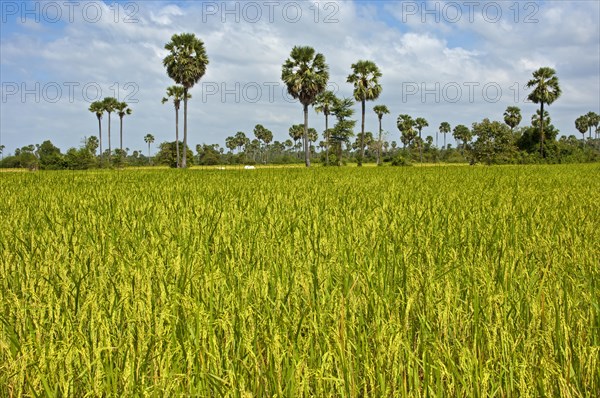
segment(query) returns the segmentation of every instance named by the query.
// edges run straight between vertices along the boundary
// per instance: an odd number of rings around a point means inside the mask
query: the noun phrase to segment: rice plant
[[[36,396],[359,397],[518,397],[537,396],[597,397],[600,393],[600,248],[598,244],[600,175],[599,165],[564,166],[387,168],[228,170],[138,170],[86,172],[2,173],[0,215],[0,397]]]

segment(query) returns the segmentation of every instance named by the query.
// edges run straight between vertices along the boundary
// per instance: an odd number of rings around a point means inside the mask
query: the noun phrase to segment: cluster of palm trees
[[[268,154],[267,150],[273,138],[273,132],[260,124],[257,124],[254,129],[254,134],[256,138],[254,140],[250,140],[244,132],[239,131],[233,136],[227,137],[225,141],[226,147],[232,151],[238,148],[238,154],[244,147],[246,151],[251,151],[254,153],[262,152],[263,157],[263,161],[267,161],[266,156]]]
[[[290,127],[290,136],[296,141],[303,139],[306,166],[310,167],[310,142],[316,141],[316,131],[308,127],[308,109],[312,105],[317,113],[323,113],[325,117],[324,146],[326,150],[326,163],[329,164],[330,148],[336,148],[339,162],[342,142],[348,143],[348,138],[354,135],[353,130],[356,122],[352,120],[354,101],[361,103],[361,130],[358,136],[358,166],[363,164],[367,135],[365,131],[366,102],[378,99],[383,89],[379,83],[382,73],[373,61],[361,60],[351,65],[352,72],[347,78],[347,82],[354,85],[353,98],[338,98],[330,91],[326,90],[329,79],[329,70],[324,55],[307,46],[295,46],[282,67],[281,79],[286,84],[288,93],[302,104],[304,115],[304,124]],[[187,168],[187,150],[180,157],[179,142],[179,112],[182,101],[184,114],[183,147],[188,149],[188,102],[191,98],[189,91],[204,75],[209,62],[203,42],[192,33],[174,34],[164,48],[170,52],[163,61],[167,74],[176,84],[167,88],[166,96],[162,100],[163,104],[172,100],[175,109],[176,167]],[[543,158],[544,122],[544,105],[551,105],[561,94],[556,73],[552,68],[543,67],[533,73],[533,78],[526,86],[533,89],[528,98],[535,103],[540,103],[540,117],[539,126],[541,139],[540,152]],[[422,130],[430,125],[424,117],[414,119],[409,115],[401,114],[397,120],[397,126],[401,133],[401,139],[405,146],[418,141],[421,162],[423,158]],[[115,98],[107,98],[91,105],[89,110],[98,116],[100,136],[100,149],[102,153],[101,125],[100,121],[105,111],[109,117],[109,152],[111,151],[110,134],[110,117],[112,112],[118,112],[121,119],[121,151],[122,147],[122,122],[125,115],[132,114],[126,103],[119,103]],[[385,105],[376,105],[373,109],[379,120],[379,135],[375,146],[377,150],[377,163],[381,164],[382,132],[381,124],[383,116],[391,112]],[[244,147],[252,143],[243,132],[239,132],[233,137],[227,137],[226,144],[231,150]],[[273,137],[272,132],[258,124],[255,129],[256,140],[267,148]],[[515,107],[509,107],[505,113],[505,122],[513,129],[521,122],[520,111]],[[471,138],[469,129],[463,125],[457,125],[452,132],[456,139],[465,143]],[[580,121],[577,128],[597,126],[599,122],[588,116]],[[446,135],[452,130],[448,122],[441,122],[438,132],[444,134],[444,147],[446,147]],[[333,128],[329,128],[329,116],[335,116],[337,122]],[[151,143],[147,135],[144,142]]]
[[[108,114],[108,146],[109,162],[112,155],[111,138],[111,114],[114,112],[120,117],[120,155],[124,156],[123,145],[123,120],[126,115],[131,115],[133,111],[126,102],[119,102],[115,97],[107,97],[100,101],[92,102],[89,108],[89,111],[95,114],[98,120],[99,136],[99,144],[101,160],[103,159],[104,155],[102,147],[102,125],[101,121],[105,112]]]
[[[575,126],[578,131],[582,134],[582,138],[585,142],[585,133],[589,131],[589,139],[593,138],[592,137],[592,131],[594,131],[595,136],[594,136],[597,140],[600,134],[600,115],[590,111],[585,115],[578,117],[575,121]]]
[[[341,142],[346,140],[352,133],[354,122],[347,119],[354,113],[350,108],[352,102],[348,99],[339,99],[330,91],[326,90],[329,78],[329,68],[322,54],[307,46],[295,46],[292,50],[290,56],[283,65],[281,78],[287,87],[288,93],[302,104],[304,112],[304,137],[305,161],[306,167],[310,166],[309,134],[308,121],[308,108],[312,105],[317,113],[323,113],[325,117],[325,130],[324,134],[326,151],[326,163],[329,163],[329,148],[333,139],[338,148],[338,154],[341,147]],[[352,72],[347,78],[347,82],[354,85],[353,99],[361,103],[362,114],[358,162],[360,167],[364,158],[365,136],[366,101],[376,100],[383,90],[378,80],[383,75],[373,61],[360,60],[351,66]],[[381,121],[383,114],[390,112],[385,106],[381,106],[375,111]],[[329,115],[333,115],[338,119],[336,125],[333,129],[329,129]],[[381,145],[381,127],[380,129],[379,148]],[[378,163],[380,158],[378,149]]]

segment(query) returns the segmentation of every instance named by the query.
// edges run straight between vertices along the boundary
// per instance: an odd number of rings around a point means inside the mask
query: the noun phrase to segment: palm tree
[[[298,145],[298,141],[303,138],[304,134],[304,126],[302,125],[292,125],[289,129],[289,135],[294,141],[294,148],[299,149]],[[298,149],[297,153],[298,158],[300,158],[300,154],[299,150]]]
[[[295,46],[292,50],[290,56],[283,65],[281,78],[286,85],[288,92],[293,98],[298,99],[303,106],[304,110],[304,137],[305,159],[306,167],[310,167],[310,152],[308,138],[308,107],[315,102],[318,95],[323,92],[326,88],[329,77],[328,66],[325,61],[325,57],[320,53],[316,53],[313,48],[306,46]]]
[[[116,106],[116,110],[120,118],[120,149],[123,154],[123,120],[124,116],[129,115],[131,115],[133,111],[129,108],[127,103],[125,102],[121,102]]]
[[[411,156],[410,149],[410,145],[416,134],[413,129],[415,126],[415,122],[411,116],[406,114],[400,114],[397,119],[397,127],[401,134],[401,140],[405,150],[407,145],[409,146],[409,159]]]
[[[416,119],[415,120],[415,126],[417,129],[419,133],[419,140],[420,162],[421,164],[423,160],[422,145],[422,129],[429,126],[428,121],[425,119],[420,117]]]
[[[185,33],[178,35],[173,35],[170,42],[165,45],[165,49],[171,52],[163,61],[163,65],[166,67],[168,76],[183,87],[184,115],[184,131],[183,156],[181,165],[182,169],[187,167],[187,116],[188,92],[204,75],[209,61],[205,49],[203,41],[199,39],[192,33]]]
[[[377,161],[377,165],[381,165],[381,158],[382,136],[382,119],[384,114],[388,114],[390,113],[386,105],[376,105],[373,109],[373,111],[377,114],[379,123],[379,133],[378,142]]]
[[[362,106],[361,143],[360,142],[361,152],[358,162],[358,166],[362,166],[362,161],[364,156],[365,122],[365,111],[366,101],[376,100],[381,93],[382,87],[377,80],[382,76],[382,74],[377,66],[374,62],[366,60],[360,60],[356,63],[351,65],[353,73],[347,77],[347,82],[354,84],[354,97],[356,101],[360,101]]]
[[[330,133],[328,125],[328,118],[331,113],[333,107],[338,100],[332,91],[325,91],[318,95],[314,104],[314,108],[316,113],[323,113],[325,117],[325,129],[324,133],[326,154],[326,164],[329,164],[329,143]]]
[[[592,129],[592,128],[596,128],[597,130],[599,123],[600,125],[600,115],[599,115],[594,112],[589,112],[586,116],[588,119],[589,135],[589,139],[591,139]]]
[[[544,104],[550,105],[559,98],[562,92],[561,91],[558,78],[554,69],[547,67],[542,67],[533,73],[533,79],[528,82],[526,86],[528,88],[533,88],[533,91],[529,94],[528,99],[537,104],[540,103],[540,115],[541,113],[540,134],[541,141],[540,148],[540,154],[543,158],[544,134],[543,130],[544,122]]]
[[[249,142],[250,141],[247,137],[244,132],[238,131],[235,135],[234,137],[236,145],[238,149],[238,154],[242,152],[242,147],[246,146]]]
[[[446,147],[446,134],[450,133],[451,131],[451,127],[449,123],[447,122],[442,122],[439,127],[439,132],[443,134],[444,140],[444,150]],[[437,132],[436,134],[436,147],[437,145]]]
[[[511,129],[511,131],[514,131],[514,128],[519,125],[522,119],[521,112],[520,108],[515,106],[509,106],[504,113],[504,121]]]
[[[461,155],[465,156],[464,155],[464,150],[467,144],[471,139],[472,137],[472,133],[467,126],[463,125],[456,125],[453,131],[453,134],[457,142],[462,140]]]
[[[231,136],[230,136],[225,139],[225,145],[233,154],[233,152],[237,147],[237,145],[235,137]]]
[[[176,118],[176,163],[177,163],[176,167],[179,168],[181,164],[180,163],[180,159],[179,140],[178,133],[179,119],[178,114],[180,107],[181,101],[184,95],[184,87],[182,86],[175,85],[167,88],[167,97],[162,98],[162,105],[169,101],[169,98],[172,97],[175,110]],[[193,97],[188,93],[186,98],[190,99]]]
[[[109,164],[112,155],[111,142],[111,113],[116,111],[119,104],[119,102],[116,98],[112,97],[106,97],[102,102],[104,109],[108,114],[108,142],[109,160]]]
[[[5,145],[0,145],[0,154],[2,161],[3,159],[3,152],[5,148]]]
[[[584,146],[585,144],[585,134],[588,130],[589,124],[589,119],[587,115],[585,115],[578,117],[575,121],[575,125],[577,130],[582,134],[582,142]]]
[[[95,114],[98,120],[99,132],[99,139],[100,157],[101,162],[103,158],[102,143],[102,135],[101,120],[105,111],[104,107],[103,102],[99,101],[92,102],[89,108],[89,111]]]
[[[154,136],[152,134],[148,134],[144,137],[144,141],[148,144],[148,149],[149,165],[150,163],[151,155],[150,150],[150,146],[155,140]]]

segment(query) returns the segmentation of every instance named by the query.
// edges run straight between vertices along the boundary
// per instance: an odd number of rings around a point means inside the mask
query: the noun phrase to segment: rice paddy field
[[[600,391],[600,165],[557,166],[266,169],[250,170],[137,170],[82,172],[1,173],[0,177],[0,397],[475,397],[599,397]]]

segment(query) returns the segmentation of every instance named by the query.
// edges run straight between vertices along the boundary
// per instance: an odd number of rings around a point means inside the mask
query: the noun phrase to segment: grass
[[[142,170],[3,174],[0,240],[0,397],[40,396],[359,397],[449,396],[500,397],[550,396],[594,397],[600,394],[600,267],[598,194],[600,190],[599,165],[556,166],[268,169],[260,170]]]

